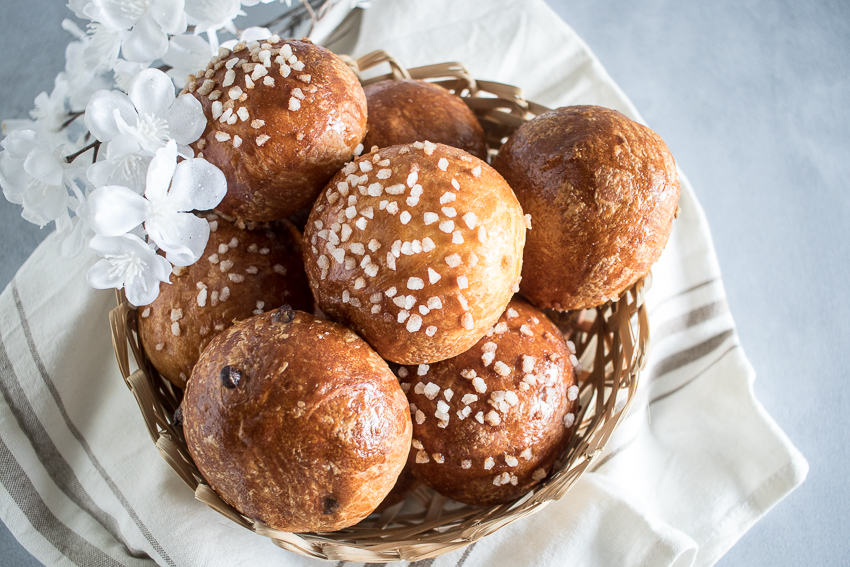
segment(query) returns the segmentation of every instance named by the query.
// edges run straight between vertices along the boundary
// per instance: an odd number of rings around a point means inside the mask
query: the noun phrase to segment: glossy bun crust
[[[557,327],[538,310],[522,300],[513,300],[495,327],[468,351],[454,358],[429,366],[409,367],[400,373],[402,388],[406,390],[415,422],[410,459],[414,475],[441,494],[470,505],[491,505],[515,500],[552,472],[553,463],[562,452],[574,431],[578,391],[570,354]]]
[[[675,164],[667,147],[657,134],[614,110],[592,106],[577,106],[558,109],[541,115],[520,127],[504,145],[493,164],[511,185],[525,212],[531,214],[533,228],[529,233],[524,255],[521,292],[538,307],[568,310],[592,307],[616,297],[646,273],[661,254],[672,229],[680,190]]]
[[[487,152],[483,129],[474,114],[460,98],[438,85],[419,80],[387,80],[364,87],[368,108],[368,131],[363,143],[366,148],[376,146],[380,148],[426,140],[462,149],[481,159],[486,159]]]
[[[276,529],[294,532],[338,530],[356,523],[370,514],[392,488],[405,463],[411,440],[411,422],[406,399],[389,367],[364,341],[343,327],[302,312],[284,308],[242,321],[216,337],[201,357],[193,373],[182,405],[186,440],[190,453],[203,476],[221,497],[245,515]]]
[[[216,210],[247,220],[265,221],[283,218],[310,204],[328,179],[349,159],[365,134],[367,111],[365,96],[355,74],[333,53],[308,41],[285,40],[272,43],[237,44],[232,53],[225,50],[211,61],[208,69],[197,78],[190,76],[186,89],[200,101],[209,123],[200,139],[191,146],[225,173],[228,185],[227,194]]]
[[[395,146],[361,157],[337,174],[316,202],[305,229],[305,266],[317,304],[327,315],[356,331],[385,359],[404,364],[427,363],[452,357],[470,348],[499,317],[518,285],[526,227],[522,212],[508,184],[484,162],[462,151],[442,144],[417,143],[405,146]]]
[[[245,319],[257,313],[274,309],[285,303],[302,310],[312,310],[312,298],[303,267],[300,235],[288,221],[280,221],[248,229],[243,222],[229,220],[210,213],[210,236],[202,257],[193,265],[175,270],[170,277],[170,285],[160,283],[160,294],[152,304],[138,309],[138,330],[146,354],[160,374],[179,387],[184,387],[198,358],[213,337],[239,320]]]

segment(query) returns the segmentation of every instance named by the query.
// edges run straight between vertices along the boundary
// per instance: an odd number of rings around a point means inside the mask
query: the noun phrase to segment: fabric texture
[[[562,499],[470,546],[437,559],[417,562],[418,566],[587,565],[705,566],[715,563],[751,525],[806,478],[807,463],[754,397],[752,386],[755,375],[739,343],[728,306],[706,219],[686,178],[682,175],[681,211],[666,250],[652,272],[652,285],[646,299],[650,314],[651,350],[637,398],[628,416],[591,468]],[[133,397],[124,385],[113,357],[107,314],[114,305],[113,293],[89,289],[84,276],[92,255],[66,260],[59,255],[57,239],[52,235],[35,251],[0,297],[0,513],[12,533],[38,560],[51,565],[146,565],[179,566],[327,564],[278,549],[267,539],[240,528],[200,503],[165,463],[150,440]],[[383,48],[409,67],[448,61],[463,61],[475,77],[522,86],[528,98],[550,107],[590,103],[614,108],[641,122],[641,117],[576,34],[540,0],[478,3],[467,1],[396,2],[375,0],[364,15],[354,56]]]

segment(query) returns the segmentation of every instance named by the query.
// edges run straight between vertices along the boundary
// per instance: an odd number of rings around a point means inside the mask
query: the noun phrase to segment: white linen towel
[[[728,307],[706,220],[687,180],[682,176],[681,212],[665,252],[653,270],[652,287],[647,296],[651,328],[651,352],[635,405],[603,454],[564,498],[470,546],[439,558],[416,563],[417,567],[545,565],[622,566],[711,566],[758,519],[806,478],[807,463],[752,395],[753,372],[740,346]],[[268,540],[236,526],[200,503],[159,456],[148,436],[133,397],[123,383],[113,357],[106,313],[114,306],[113,293],[89,289],[84,278],[93,256],[67,260],[59,257],[57,241],[52,235],[35,251],[0,297],[0,516],[18,540],[39,560],[49,565],[161,565],[165,566],[326,565],[279,549]],[[475,77],[523,86],[529,99],[550,107],[594,103],[616,109],[641,122],[640,116],[579,38],[541,0],[477,2],[454,0],[399,2],[376,0],[364,14],[355,55],[383,48],[409,67],[448,61],[464,62]]]

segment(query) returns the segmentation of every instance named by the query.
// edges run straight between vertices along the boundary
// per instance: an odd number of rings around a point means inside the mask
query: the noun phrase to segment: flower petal
[[[23,169],[23,160],[11,157],[7,151],[0,153],[0,186],[6,199],[12,203],[20,205],[25,191],[30,177]]]
[[[85,120],[85,125],[95,138],[102,142],[109,141],[118,135],[119,131],[113,111],[117,110],[124,122],[130,124],[136,124],[139,117],[133,104],[128,96],[120,92],[101,90],[93,94],[86,107]]]
[[[156,255],[152,261],[153,265],[151,266],[140,275],[125,284],[125,294],[129,302],[137,307],[150,304],[156,299],[160,291],[160,282],[170,283],[167,275],[163,281],[155,275],[154,270],[159,274],[162,270],[158,267],[163,263],[168,266],[167,271],[169,274],[171,266],[168,261],[160,256]]]
[[[117,136],[106,145],[106,159],[113,160],[132,154],[140,152],[141,148],[137,140],[130,136],[122,135]],[[103,155],[103,150],[101,150],[101,154]]]
[[[62,184],[63,176],[63,168],[54,155],[50,152],[43,148],[35,148],[27,157],[24,161],[23,166],[24,171],[32,177],[48,185],[57,186]]]
[[[128,2],[120,0],[91,0],[94,5],[98,10],[98,21],[111,28],[117,30],[126,30],[131,28],[141,16],[143,12],[139,11],[135,13],[127,6]]]
[[[170,78],[160,70],[150,68],[142,71],[134,78],[128,91],[129,98],[133,102],[141,117],[148,114],[158,117],[163,117],[175,101],[175,88]]]
[[[109,255],[113,255],[118,256],[127,254],[142,255],[146,254],[145,249],[151,250],[137,235],[127,235],[116,237],[107,237],[96,235],[90,240],[89,247],[102,257]]]
[[[88,202],[90,213],[90,222],[93,230],[99,235],[106,237],[113,237],[122,235],[144,222],[149,203],[142,197],[129,188],[120,186],[105,186],[94,190],[89,197]]]
[[[272,33],[267,27],[250,27],[244,30],[239,36],[240,41],[244,42],[264,40],[271,37]]]
[[[122,288],[124,284],[123,277],[112,270],[112,263],[106,259],[102,259],[96,263],[87,271],[86,278],[88,283],[92,288],[97,289]]]
[[[149,13],[160,27],[168,34],[173,35],[180,34],[186,31],[187,27],[186,15],[184,11],[184,0],[153,0],[149,9]]]
[[[175,171],[177,154],[177,146],[175,140],[169,140],[165,147],[156,151],[155,155],[150,164],[147,171],[145,195],[150,201],[157,201],[165,199],[168,193],[168,189]]]
[[[168,35],[161,29],[150,15],[145,14],[123,40],[121,46],[121,52],[124,58],[130,61],[141,62],[149,62],[159,58],[166,53],[168,46]]]
[[[102,24],[95,22],[88,25],[90,38],[84,50],[84,65],[87,70],[100,73],[105,72],[113,68],[118,55],[122,40],[127,32],[123,31],[115,31]]]
[[[200,258],[206,246],[210,234],[209,222],[190,213],[181,213],[170,217],[168,225],[159,219],[153,219],[145,223],[145,227],[151,238],[166,254],[166,258],[175,265],[184,266],[192,264]]]
[[[169,44],[169,48],[166,54],[161,58],[164,63],[172,67],[167,73],[174,81],[178,88],[183,88],[186,83],[186,79],[188,75],[206,67],[210,59],[210,46],[201,36],[188,34],[171,37]]]
[[[170,276],[172,272],[172,265],[165,258],[158,254],[154,254],[150,271],[150,273],[160,281],[167,283],[170,283]]]
[[[36,147],[40,147],[43,143],[36,132],[32,130],[19,130],[10,134],[0,142],[0,145],[8,151],[10,156],[16,158],[21,159],[26,158],[29,153]],[[6,125],[4,121],[4,129]]]
[[[169,205],[175,210],[181,211],[202,210],[212,209],[220,203],[227,191],[227,183],[224,175],[219,168],[203,159],[192,159],[184,161],[177,165],[168,198]]]
[[[71,225],[71,229],[62,241],[60,247],[60,252],[63,257],[70,258],[77,256],[84,249],[86,242],[91,234],[90,228],[87,221],[79,217],[76,217],[70,221]]]
[[[67,191],[63,186],[57,186],[43,184],[28,187],[23,195],[22,204],[23,208],[22,217],[31,222],[43,226],[66,212],[69,199]]]
[[[200,102],[192,94],[183,94],[175,100],[165,113],[165,120],[167,121],[169,134],[180,144],[188,145],[200,138],[206,128],[207,120]]]
[[[162,58],[163,63],[175,67],[189,67],[195,70],[205,65],[210,59],[210,51],[209,44],[202,38],[196,35],[185,34],[175,36],[170,39],[168,52]]]

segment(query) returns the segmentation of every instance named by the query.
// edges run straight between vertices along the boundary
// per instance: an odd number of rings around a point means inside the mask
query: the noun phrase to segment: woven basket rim
[[[616,300],[586,311],[586,325],[576,333],[576,354],[585,370],[579,375],[581,405],[573,438],[548,478],[512,503],[486,507],[448,506],[449,500],[428,488],[419,487],[406,498],[422,507],[420,512],[402,515],[403,502],[354,526],[331,533],[291,533],[273,529],[247,517],[223,501],[205,481],[187,451],[181,428],[174,424],[173,414],[180,402],[181,391],[159,375],[147,357],[137,333],[137,312],[120,290],[116,294],[118,306],[109,313],[114,352],[124,380],[137,401],[149,434],[163,458],[194,493],[196,498],[234,522],[272,540],[277,546],[308,557],[371,563],[433,558],[463,547],[545,507],[548,502],[560,499],[600,454],[629,409],[636,393],[639,374],[645,363],[649,337],[648,315],[643,300],[649,277],[639,279]],[[500,146],[505,137],[527,120],[550,109],[526,100],[522,88],[473,78],[464,64],[452,62],[407,69],[385,51],[375,51],[355,60],[342,55],[343,60],[354,70],[364,85],[388,79],[419,79],[437,83],[461,97],[481,121],[491,148]],[[391,72],[363,79],[363,72],[385,64]]]

